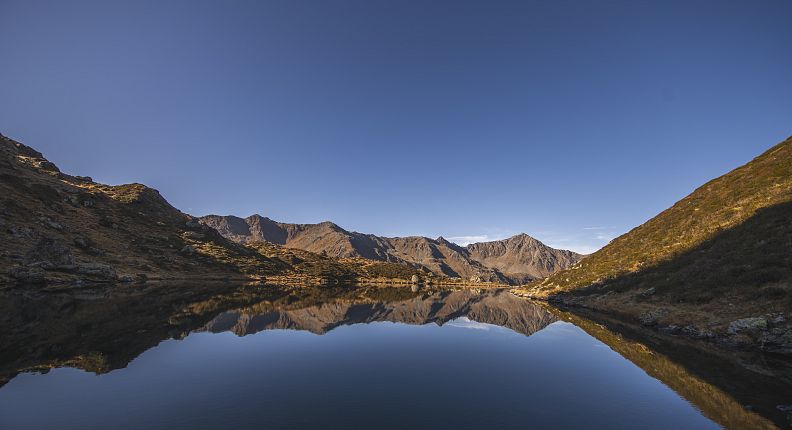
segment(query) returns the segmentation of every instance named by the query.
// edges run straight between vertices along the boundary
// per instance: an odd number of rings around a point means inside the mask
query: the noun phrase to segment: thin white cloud
[[[488,331],[492,326],[488,324],[473,321],[466,317],[460,317],[449,322],[445,324],[449,326],[455,327],[478,330],[483,330]]]
[[[448,237],[446,239],[458,245],[462,246],[466,246],[473,243],[484,242],[499,240],[506,238],[506,236],[493,236],[485,234],[479,235],[471,235]]]
[[[589,244],[586,244],[575,242],[571,239],[564,240],[558,240],[545,242],[547,245],[557,249],[563,249],[572,251],[581,254],[590,254],[600,249],[603,246],[597,246]]]
[[[607,228],[607,227],[600,226],[596,226],[594,227],[584,227],[583,230],[603,230]]]
[[[615,235],[611,233],[601,233],[596,235],[595,234],[595,239],[599,240],[608,241],[608,242],[614,239]]]

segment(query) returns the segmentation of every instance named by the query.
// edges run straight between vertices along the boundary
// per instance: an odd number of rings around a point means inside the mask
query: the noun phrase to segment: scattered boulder
[[[194,231],[187,231],[183,233],[183,237],[187,239],[195,240],[197,241],[202,240],[206,237],[203,233],[199,233]]]
[[[57,166],[53,163],[49,161],[45,160],[41,161],[39,161],[37,167],[42,170],[44,171],[55,172],[60,172],[60,171]]]
[[[420,279],[418,275],[412,275],[411,280],[412,283],[419,283],[420,281]]]
[[[98,222],[102,226],[111,228],[116,229],[118,228],[118,224],[110,217],[105,215],[100,218]]]
[[[94,207],[94,202],[92,194],[79,192],[80,193],[70,195],[70,196],[64,198],[63,200],[73,206],[77,207],[81,206],[86,207]]]
[[[663,333],[666,334],[674,335],[678,334],[682,332],[682,328],[676,325],[672,325],[674,324],[668,326],[659,328],[658,330]]]
[[[31,229],[26,227],[12,226],[7,230],[11,235],[18,239],[31,239],[35,237],[35,232]]]
[[[29,268],[39,268],[45,270],[53,270],[57,267],[54,264],[48,261],[37,261],[39,262],[35,262],[28,265]]]
[[[24,261],[25,265],[36,265],[34,264],[52,266],[48,268],[54,268],[62,266],[74,266],[74,259],[70,249],[62,242],[58,240],[49,238],[43,238],[36,243],[33,248],[26,255]]]
[[[762,350],[770,352],[786,354],[792,354],[792,328],[788,327],[778,327],[762,332],[762,333],[759,339],[760,345]]]
[[[126,283],[130,283],[135,281],[135,277],[133,275],[127,274],[123,274],[118,276],[118,281],[121,282]]]
[[[188,255],[192,255],[196,253],[196,251],[194,247],[190,245],[186,245],[179,251],[183,254]]]
[[[697,339],[709,339],[715,337],[715,335],[712,331],[701,329],[692,325],[688,325],[681,329],[681,333],[686,336]]]
[[[39,219],[42,224],[46,226],[55,230],[61,231],[65,228],[64,227],[61,223],[57,222],[52,219],[48,217],[43,217]]]
[[[185,226],[189,229],[196,230],[200,230],[204,227],[203,226],[199,221],[198,219],[194,218],[185,223]]]
[[[33,284],[40,284],[45,283],[45,272],[40,268],[33,267],[15,266],[8,273],[11,277],[19,282]]]
[[[76,237],[73,241],[76,246],[81,249],[88,249],[90,245],[89,246],[88,240],[82,237]]]
[[[767,329],[768,323],[764,317],[750,317],[732,321],[729,325],[727,332],[730,334],[737,334],[743,332],[755,332]]]
[[[669,315],[669,310],[662,308],[641,313],[638,318],[640,323],[645,326],[653,326],[657,324],[659,320]]]
[[[640,293],[639,296],[642,298],[647,298],[653,296],[656,292],[656,288],[654,287],[650,287],[652,288],[649,288]]]
[[[116,273],[113,267],[109,265],[98,263],[86,263],[77,265],[77,273],[93,277],[104,280],[114,280],[117,278]]]
[[[89,239],[84,237],[76,237],[73,241],[78,248],[83,250],[91,254],[96,255],[103,255],[104,251],[96,247],[93,242]]]

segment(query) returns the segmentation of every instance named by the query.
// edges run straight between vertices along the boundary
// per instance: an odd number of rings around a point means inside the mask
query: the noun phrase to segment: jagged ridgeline
[[[114,186],[97,183],[90,178],[65,174],[34,149],[0,135],[0,282],[70,284],[82,282],[132,282],[156,279],[246,279],[266,277],[281,277],[307,282],[330,279],[336,281],[386,277],[409,279],[420,272],[412,268],[380,263],[348,261],[343,263],[328,257],[265,243],[242,245],[224,238],[215,230],[173,207],[155,190],[138,183]]]
[[[421,237],[386,238],[347,231],[330,222],[312,225],[279,223],[257,216],[246,218],[208,216],[199,220],[174,208],[155,190],[142,184],[108,185],[98,183],[88,177],[65,174],[35,150],[0,134],[0,282],[41,283],[107,282],[114,281],[134,282],[150,279],[245,279],[266,277],[284,281],[315,282],[339,282],[403,280],[432,277],[438,282],[458,280],[468,282],[520,283],[543,277],[578,261],[581,256],[572,252],[553,249],[526,235],[519,235],[506,240],[461,247],[442,238],[432,239]]]
[[[231,242],[170,205],[156,190],[140,184],[111,186],[94,182],[91,178],[64,174],[40,152],[0,135],[0,281],[17,281],[33,283],[82,280],[103,281],[130,281],[151,278],[181,278],[236,277],[274,273],[286,269],[283,263]]]
[[[434,239],[419,236],[403,237],[385,237],[348,231],[331,222],[312,224],[295,224],[278,222],[259,215],[253,215],[243,219],[235,216],[224,216],[211,215],[200,218],[201,222],[219,231],[224,237],[239,243],[266,242],[326,255],[337,258],[360,258],[397,263],[417,268],[435,275],[477,281],[518,284],[545,277],[579,261],[583,256],[571,251],[554,249],[525,234],[521,234],[504,240],[471,244],[466,247],[459,246],[441,237]]]

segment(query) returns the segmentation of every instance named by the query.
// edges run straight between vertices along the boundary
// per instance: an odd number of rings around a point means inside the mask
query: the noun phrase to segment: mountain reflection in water
[[[456,318],[465,317],[473,321],[505,327],[522,334],[531,335],[557,320],[552,313],[525,300],[521,300],[503,290],[481,292],[466,289],[422,294],[406,300],[386,302],[371,302],[363,297],[363,302],[352,300],[339,300],[303,308],[291,309],[278,309],[263,313],[255,307],[223,312],[206,325],[205,330],[213,332],[231,331],[238,335],[245,335],[271,329],[290,329],[305,330],[318,334],[324,334],[338,326],[383,321],[416,325],[435,323],[441,325]]]
[[[404,288],[279,288],[270,286],[204,285],[164,285],[88,290],[78,295],[53,292],[7,291],[0,294],[0,428],[45,428],[57,422],[58,428],[213,428],[220,426],[287,428],[351,428],[377,420],[377,428],[425,427],[442,428],[598,427],[632,428],[637,419],[642,428],[735,428],[774,428],[787,425],[785,415],[775,405],[792,403],[790,364],[771,356],[702,349],[702,344],[660,336],[622,322],[569,313],[515,297],[505,290],[411,290]],[[94,381],[59,367],[72,367],[99,374],[127,368]],[[147,418],[129,418],[127,408],[142,411]],[[38,402],[46,402],[48,409],[37,411]],[[242,408],[243,404],[259,404],[255,409]]]

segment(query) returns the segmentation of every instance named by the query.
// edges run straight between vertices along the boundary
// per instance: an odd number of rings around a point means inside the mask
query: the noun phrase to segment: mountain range
[[[257,215],[247,218],[209,216],[198,219],[173,208],[156,190],[141,184],[107,185],[96,182],[89,177],[66,174],[33,148],[0,135],[0,283],[15,282],[24,284],[100,282],[188,279],[273,279],[300,282],[358,282],[410,280],[414,276],[435,275],[435,282],[445,279],[470,282],[520,283],[545,276],[576,262],[581,256],[571,252],[552,249],[525,235],[519,235],[507,240],[461,247],[442,238],[430,239],[421,237],[385,238],[347,231],[329,222],[311,225],[278,223]]]
[[[430,272],[436,275],[480,281],[519,284],[544,277],[577,263],[584,256],[571,251],[554,249],[525,234],[520,234],[504,240],[476,243],[463,247],[440,237],[433,239],[419,236],[399,237],[385,237],[348,231],[331,222],[312,224],[295,224],[278,222],[256,214],[248,217],[208,215],[199,218],[200,222],[215,229],[226,238],[239,243],[266,242],[323,254],[336,258],[362,258],[404,264]]]
[[[588,256],[551,248],[524,234],[504,240],[459,246],[443,238],[407,237],[388,238],[348,231],[332,223],[306,224],[281,223],[256,215],[244,219],[231,216],[192,217],[171,206],[157,191],[142,184],[104,185],[88,177],[65,174],[35,150],[0,134],[0,284],[45,284],[68,290],[90,282],[143,282],[151,280],[265,279],[294,285],[338,283],[410,283],[414,279],[436,283],[483,281],[516,284],[530,282],[513,293],[617,315],[677,334],[792,355],[792,158],[792,138],[783,141],[745,165],[707,183],[655,217]]]

